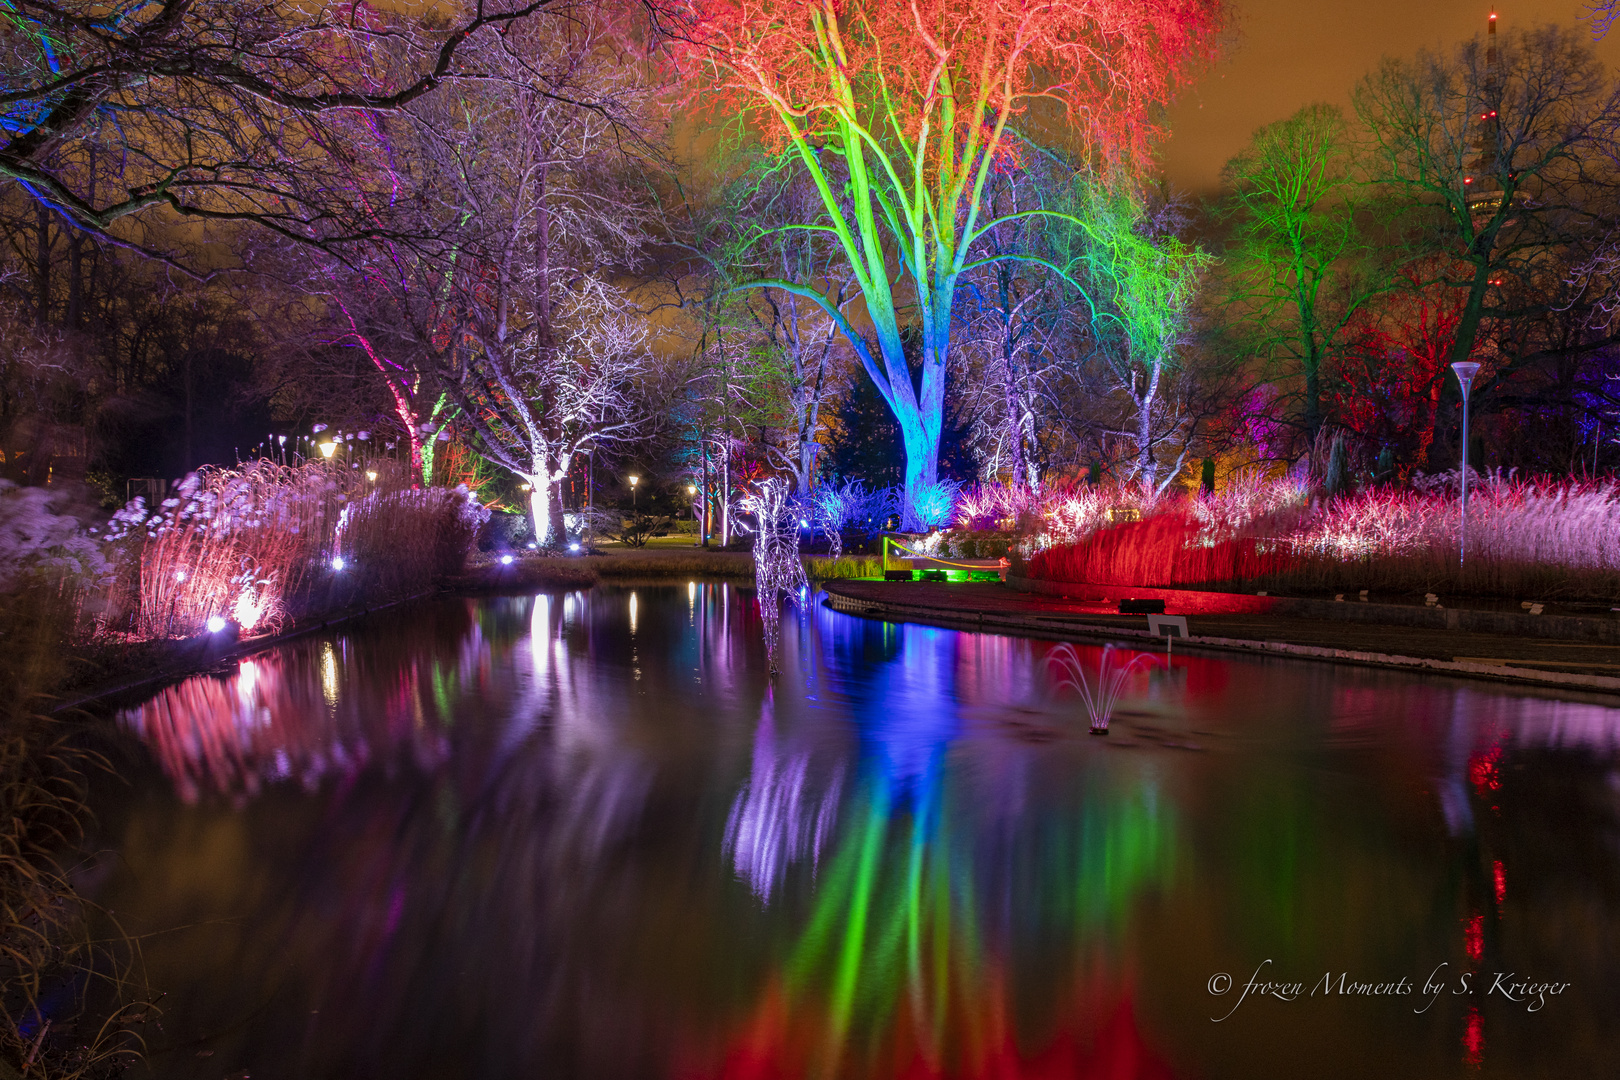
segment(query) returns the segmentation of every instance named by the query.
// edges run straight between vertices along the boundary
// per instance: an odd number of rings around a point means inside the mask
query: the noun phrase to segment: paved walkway
[[[1461,675],[1620,694],[1620,646],[1471,632],[1266,615],[1260,614],[1187,614],[1190,647],[1264,652],[1403,668],[1419,668]],[[1055,598],[1020,592],[998,583],[949,584],[921,582],[827,581],[830,606],[856,614],[964,628],[979,628],[1063,639],[1077,636],[1147,639],[1147,616],[1118,614],[1116,605]]]

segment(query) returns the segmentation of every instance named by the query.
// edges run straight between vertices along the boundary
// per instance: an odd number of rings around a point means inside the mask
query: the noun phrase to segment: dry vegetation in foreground
[[[70,660],[62,644],[71,631],[75,608],[64,600],[64,584],[34,577],[22,586],[0,594],[0,1061],[16,1074],[53,1080],[118,1076],[142,1051],[138,1022],[150,1012],[129,979],[131,953],[117,941],[97,940],[91,933],[92,906],[73,888],[68,868],[80,857],[88,811],[84,801],[87,771],[106,764],[79,744],[70,723],[45,714],[53,692],[68,677]]]

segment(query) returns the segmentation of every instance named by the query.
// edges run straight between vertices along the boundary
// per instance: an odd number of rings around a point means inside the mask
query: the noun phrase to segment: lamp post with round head
[[[636,475],[629,475],[628,480],[632,490],[632,497],[633,509],[636,504],[636,497],[637,485],[640,478]]]
[[[1458,378],[1462,396],[1461,457],[1460,477],[1461,481],[1461,510],[1459,564],[1465,563],[1466,553],[1467,493],[1469,422],[1469,399],[1472,383],[1480,367],[1478,362],[1464,361],[1450,365]]]

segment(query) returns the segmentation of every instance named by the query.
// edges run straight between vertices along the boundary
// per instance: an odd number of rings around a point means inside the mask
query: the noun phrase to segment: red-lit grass
[[[1601,601],[1620,601],[1620,485],[1613,481],[1531,482],[1492,477],[1470,489],[1466,561],[1460,560],[1461,516],[1456,491],[1371,489],[1343,498],[1307,501],[1299,484],[1253,482],[1221,496],[1170,498],[1146,509],[1144,521],[1109,525],[1104,514],[1089,514],[1090,528],[1028,556],[1027,573],[1033,577],[1081,583],[1169,587],[1193,585],[1300,592],[1373,590],[1385,593]]]
[[[1142,521],[1122,524],[1097,530],[1078,543],[1054,546],[1029,559],[1029,576],[1041,579],[1109,585],[1170,587],[1233,582],[1284,574],[1290,569],[1291,553],[1251,537],[1222,540],[1206,546],[1199,543],[1202,527],[1187,515],[1172,512],[1159,514]]]

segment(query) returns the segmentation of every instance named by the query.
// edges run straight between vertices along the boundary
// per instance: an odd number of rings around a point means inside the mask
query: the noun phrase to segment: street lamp
[[[335,453],[336,445],[335,441],[326,441],[319,444],[320,451],[324,458],[331,459]]]
[[[701,546],[703,540],[701,520],[698,503],[696,499],[697,487],[693,484],[688,484],[687,489],[697,530],[698,537],[694,542],[694,546]]]
[[[636,504],[636,489],[640,478],[636,475],[629,475],[628,481],[632,489],[632,493],[633,509]]]
[[[1480,367],[1478,362],[1464,361],[1451,364],[1461,386],[1462,400],[1461,461],[1461,520],[1459,565],[1464,564],[1466,557],[1466,534],[1469,410],[1469,397],[1472,383]]]

